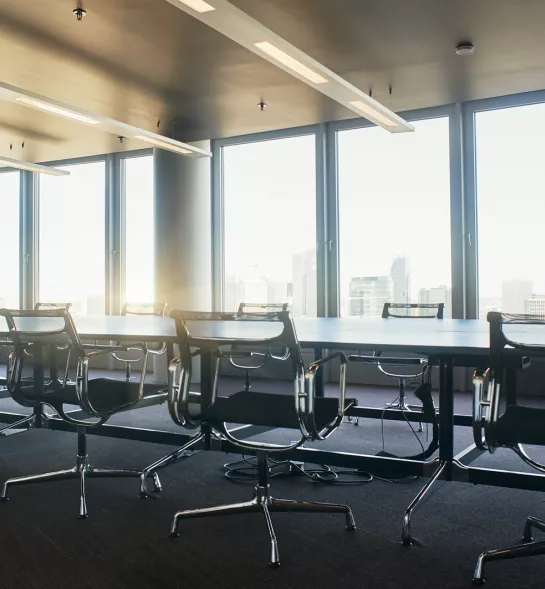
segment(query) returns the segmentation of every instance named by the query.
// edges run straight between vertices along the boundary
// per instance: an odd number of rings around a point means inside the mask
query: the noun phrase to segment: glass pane
[[[105,313],[105,162],[95,162],[61,167],[71,172],[71,176],[59,177],[40,175],[39,218],[39,302],[71,302],[73,313],[100,314]]]
[[[144,157],[124,159],[125,185],[125,291],[126,295],[125,300],[131,302],[154,302],[154,229],[153,155]]]
[[[418,303],[445,303],[445,317],[451,317],[450,187],[449,140],[449,119],[445,117],[414,122],[415,133],[391,134],[379,128],[373,127],[338,132],[338,150],[340,237],[340,316],[380,316],[385,302]]]
[[[20,172],[10,172],[0,174],[0,189],[2,224],[2,270],[0,274],[0,307],[19,308],[19,235],[20,231],[19,222],[19,192]]]
[[[489,310],[501,310],[512,313],[526,313],[545,314],[545,271],[541,259],[543,248],[543,219],[545,215],[542,133],[545,129],[545,104],[527,106],[477,113],[475,118],[478,218],[479,315],[484,318]]]
[[[317,315],[316,228],[316,204],[315,135],[298,137],[225,147],[223,151],[224,167],[225,277],[224,290],[224,310],[236,311],[240,303],[289,303],[295,316]]]

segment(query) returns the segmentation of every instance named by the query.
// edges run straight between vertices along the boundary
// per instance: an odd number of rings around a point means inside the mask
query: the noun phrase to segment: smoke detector
[[[457,55],[461,56],[465,56],[473,54],[475,49],[472,43],[468,42],[465,42],[458,44],[455,49]]]

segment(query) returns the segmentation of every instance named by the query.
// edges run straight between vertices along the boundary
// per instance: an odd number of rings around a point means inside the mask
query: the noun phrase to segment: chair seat
[[[507,408],[505,412],[498,420],[495,433],[496,438],[501,445],[513,445],[517,443],[535,445],[545,445],[545,409],[530,407],[512,405]]]
[[[89,381],[89,399],[94,408],[101,413],[111,413],[134,401],[138,396],[139,382],[129,382],[108,378],[97,378]],[[27,400],[35,402],[49,402],[54,405],[59,404],[78,405],[79,401],[76,392],[76,386],[71,384],[62,389],[47,389],[41,399],[36,398],[33,386],[23,387],[23,394]],[[144,384],[144,398],[155,395],[166,388],[163,384]]]
[[[224,422],[283,428],[300,429],[295,408],[295,402],[293,394],[266,393],[255,391],[241,391],[226,397],[218,396],[212,408],[203,412],[202,419],[212,424]],[[315,411],[317,428],[321,429],[327,425],[336,417],[338,410],[338,398],[315,398]],[[358,404],[356,399],[345,399],[345,407]]]

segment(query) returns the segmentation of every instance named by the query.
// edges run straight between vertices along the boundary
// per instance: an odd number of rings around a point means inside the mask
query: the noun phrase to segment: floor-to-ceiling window
[[[20,172],[15,172],[0,173],[0,184],[2,243],[2,268],[0,274],[0,307],[19,308],[19,256],[20,234],[19,212],[20,202]]]
[[[340,316],[380,316],[384,302],[430,303],[445,303],[445,316],[451,316],[451,263],[449,117],[415,121],[415,133],[391,134],[380,128],[370,127],[342,130],[337,133],[338,163]]]
[[[543,221],[545,217],[545,181],[542,139],[545,128],[545,103],[478,112],[475,115],[475,150],[477,211],[479,310],[480,317],[485,317],[489,310],[499,310],[514,313],[527,313],[545,315],[545,269],[542,262],[542,254],[545,244]]]
[[[105,161],[63,166],[71,175],[59,177],[40,175],[39,184],[39,300],[43,302],[71,302],[74,313],[101,314],[105,313]]]
[[[154,201],[153,178],[153,155],[129,158],[122,160],[122,168],[124,192],[125,244],[125,257],[124,261],[125,279],[125,301],[134,302],[150,302],[154,300]]]
[[[241,302],[252,303],[289,303],[295,316],[315,316],[317,311],[316,224],[316,144],[315,134],[223,146],[224,273],[223,294],[224,310],[235,311]]]

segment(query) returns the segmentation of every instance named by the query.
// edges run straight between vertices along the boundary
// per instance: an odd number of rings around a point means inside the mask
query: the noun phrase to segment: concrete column
[[[156,300],[167,302],[169,309],[200,310],[211,310],[212,300],[211,185],[211,158],[194,159],[159,149],[154,149],[155,229],[155,262]],[[197,146],[210,149],[210,142],[200,142]]]
[[[154,210],[155,248],[155,300],[168,303],[168,311],[175,309],[205,311],[212,310],[212,245],[211,158],[190,158],[160,149],[154,149],[154,174],[155,206]],[[165,359],[159,356],[156,360],[155,372],[157,379],[166,380]],[[210,149],[210,141],[195,144],[205,149]]]

